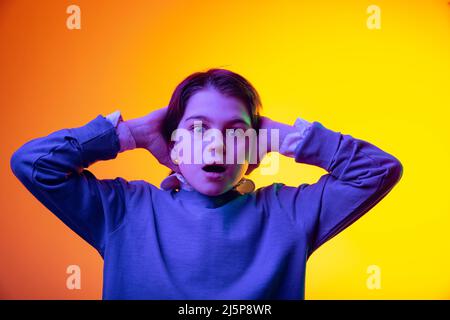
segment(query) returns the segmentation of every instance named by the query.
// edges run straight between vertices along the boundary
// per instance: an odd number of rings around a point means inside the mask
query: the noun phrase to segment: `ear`
[[[168,160],[170,164],[169,167],[172,170],[177,173],[181,173],[181,172],[178,165],[174,162],[174,159],[172,159],[172,150],[175,144],[175,142],[174,141],[170,141],[167,146],[168,154]]]

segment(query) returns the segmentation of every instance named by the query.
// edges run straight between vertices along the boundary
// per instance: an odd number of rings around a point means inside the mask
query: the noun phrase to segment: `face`
[[[185,134],[189,141],[190,155],[183,158],[190,161],[179,161],[179,170],[191,186],[202,194],[213,196],[219,195],[229,190],[239,182],[248,168],[248,153],[246,149],[247,139],[227,139],[227,133],[230,138],[230,129],[240,129],[244,131],[252,127],[250,116],[243,102],[233,97],[228,97],[213,89],[209,88],[199,91],[190,97],[183,116],[178,126]],[[227,157],[227,151],[233,149],[233,156]],[[232,141],[231,145],[227,145],[227,140]],[[174,147],[181,146],[178,141]],[[238,161],[237,154],[242,154]],[[195,161],[194,156],[197,151],[197,157]],[[221,135],[221,140],[216,135]],[[189,146],[185,144],[183,148]],[[180,154],[178,149],[176,154]]]

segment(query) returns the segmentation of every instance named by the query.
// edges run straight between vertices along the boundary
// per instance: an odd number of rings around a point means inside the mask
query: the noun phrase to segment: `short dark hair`
[[[169,145],[171,139],[171,135],[173,131],[177,129],[178,125],[184,114],[189,98],[199,91],[207,88],[211,88],[215,89],[222,94],[226,96],[236,98],[243,102],[250,116],[252,129],[258,130],[260,125],[259,120],[262,107],[260,96],[256,90],[250,82],[240,75],[229,70],[216,68],[212,68],[204,72],[197,72],[190,75],[179,84],[174,91],[170,100],[165,118],[163,121],[162,132],[164,138]]]

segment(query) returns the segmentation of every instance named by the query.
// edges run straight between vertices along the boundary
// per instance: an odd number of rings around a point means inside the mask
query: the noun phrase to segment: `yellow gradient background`
[[[450,89],[450,5],[444,0],[424,1],[236,1],[167,1],[48,0],[44,1],[0,0],[0,101],[2,116],[0,131],[1,146],[0,299],[100,299],[102,286],[102,261],[97,252],[64,225],[29,193],[12,174],[9,165],[10,155],[25,142],[63,128],[81,126],[97,116],[121,109],[125,119],[138,117],[167,104],[176,85],[189,74],[213,67],[223,67],[241,74],[254,84],[262,97],[264,114],[282,122],[293,124],[296,117],[320,122],[328,128],[366,140],[399,158],[404,166],[403,178],[390,194],[360,220],[315,252],[308,262],[306,281],[306,299],[450,299],[450,206],[448,165],[450,158]],[[157,186],[169,171],[142,149],[119,154],[116,160],[96,163],[90,169],[100,178],[123,177],[130,180],[142,178]],[[251,175],[258,187],[276,182],[295,186],[305,182],[315,182],[325,170],[282,158],[280,172],[275,176],[261,176],[258,169]],[[72,264],[81,266],[81,290],[67,290],[66,285],[66,267]],[[370,30],[366,27],[367,7],[373,3],[381,8],[381,30]],[[66,7],[76,3],[81,9],[81,30],[68,30]],[[368,265],[378,265],[381,270],[381,290],[369,290],[366,285]]]

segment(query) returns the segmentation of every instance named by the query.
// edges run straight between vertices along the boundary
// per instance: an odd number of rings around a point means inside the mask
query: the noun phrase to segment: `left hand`
[[[260,129],[267,129],[267,148],[260,148],[259,142],[257,146],[258,152],[257,151],[258,158],[256,164],[250,164],[245,174],[248,175],[254,170],[259,167],[260,163],[266,154],[272,152],[276,151],[278,152],[282,142],[284,141],[284,138],[290,133],[298,131],[294,126],[289,125],[279,122],[273,120],[267,117],[261,116],[260,119]],[[271,145],[271,133],[272,129],[278,130],[279,141],[278,142],[278,148],[273,148]],[[259,134],[258,136],[258,143],[259,141]]]
[[[259,167],[260,163],[264,157],[267,153],[271,152],[271,148],[270,143],[271,140],[270,135],[270,129],[274,128],[275,121],[267,117],[261,116],[260,119],[260,128],[258,129],[266,129],[267,131],[267,148],[262,148],[261,150],[259,143],[259,133],[258,131],[257,148],[257,163],[255,164],[249,164],[249,166],[246,172],[246,175],[248,175],[254,170]]]

